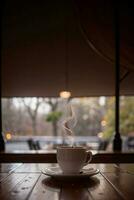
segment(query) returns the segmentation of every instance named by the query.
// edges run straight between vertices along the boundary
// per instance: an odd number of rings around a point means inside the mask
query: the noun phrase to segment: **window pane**
[[[112,142],[113,136],[115,129],[115,101],[114,97],[95,97],[73,98],[69,101],[59,98],[39,98],[36,97],[32,98],[2,98],[2,121],[3,131],[6,142],[6,146],[7,150],[12,150],[16,149],[21,150],[36,149],[54,149],[58,145],[65,144],[69,145],[71,142],[71,138],[73,138],[73,145],[79,145],[86,146],[91,149],[96,150],[110,150],[112,147]],[[134,96],[126,97],[122,96],[120,104],[120,132],[122,136],[123,140],[123,150],[134,150]],[[73,137],[67,137],[66,133],[63,129],[63,122],[68,118],[70,113],[67,104],[72,105],[73,111],[75,115],[77,122],[75,126],[71,125],[73,133]]]

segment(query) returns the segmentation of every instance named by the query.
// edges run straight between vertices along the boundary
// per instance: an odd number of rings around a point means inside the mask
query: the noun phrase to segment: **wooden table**
[[[37,199],[42,200],[42,199],[47,200],[87,200],[92,199],[115,200],[124,199],[129,200],[134,199],[134,164],[91,164],[88,166],[100,169],[100,173],[91,178],[79,180],[75,181],[76,180],[66,181],[58,181],[46,176],[41,173],[41,169],[50,166],[54,166],[57,164],[29,164],[27,163],[23,164],[19,163],[13,164],[9,164],[0,164],[0,200],[19,200],[26,199],[33,200]]]

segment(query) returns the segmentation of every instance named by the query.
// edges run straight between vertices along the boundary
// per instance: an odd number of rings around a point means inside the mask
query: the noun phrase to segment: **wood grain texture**
[[[9,199],[10,194],[11,196],[15,194],[11,192],[10,191],[14,190],[15,192],[14,187],[16,187],[17,184],[21,184],[20,183],[26,176],[26,174],[17,174],[11,173],[13,174],[9,174],[11,175],[9,176],[2,182],[1,186],[0,199]]]
[[[45,179],[46,179],[48,178],[44,175],[41,175],[36,185],[33,190],[29,196],[29,200],[45,199],[48,200],[46,199],[53,200],[58,200],[59,198],[60,192],[60,188],[52,188],[46,185],[45,183]]]
[[[91,185],[90,185],[88,189],[90,192],[94,200],[95,199],[99,199],[108,200],[106,199],[113,200],[118,200],[122,199],[122,198],[119,193],[115,191],[115,190],[107,181],[101,174],[100,174],[96,176],[96,179],[100,182],[92,188]]]
[[[121,168],[119,169],[129,173],[134,175],[134,165],[126,164],[117,164],[119,165],[115,165],[119,168]]]
[[[0,162],[0,172],[3,173],[10,173],[14,171],[16,169],[22,165],[21,163],[15,163],[17,164],[13,163],[7,163],[1,164]]]
[[[95,200],[121,200],[119,199],[133,200],[134,194],[133,186],[134,180],[133,170],[134,168],[134,164],[90,164],[85,168],[98,168],[101,173],[96,175],[91,178],[81,179],[73,179],[66,181],[57,180],[47,176],[41,173],[41,168],[44,169],[45,167],[56,166],[58,165],[52,163],[46,164],[37,164],[33,163],[31,164],[25,163],[18,166],[15,164],[1,164],[2,171],[0,174],[1,179],[0,184],[0,200],[34,200],[39,199],[39,200],[43,199],[48,200]]]
[[[28,163],[24,163],[24,164],[19,167],[20,168],[15,169],[16,174],[17,172],[20,173],[18,172],[22,173],[23,172],[28,173],[32,172],[30,173],[37,173],[41,172],[40,167],[40,165],[38,164]]]
[[[26,174],[22,173],[24,174],[15,174],[16,177],[13,180],[12,178],[11,184],[7,182],[6,183],[6,184],[1,193],[1,199],[13,200],[26,199],[28,195],[36,183],[37,179],[38,181],[39,174]],[[7,189],[6,192],[4,188],[8,188]]]
[[[3,179],[8,176],[8,173],[0,173],[0,181],[1,183]]]
[[[118,170],[116,173],[105,173],[103,174],[106,179],[115,189],[119,194],[120,192],[120,196],[124,197],[124,199],[128,200],[126,199],[133,200],[134,198],[134,189],[132,189],[134,181],[134,176],[130,174],[124,172],[120,173]]]

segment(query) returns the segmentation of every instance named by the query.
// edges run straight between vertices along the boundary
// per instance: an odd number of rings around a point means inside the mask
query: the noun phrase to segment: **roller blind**
[[[2,96],[7,97],[44,96],[55,97],[59,95],[59,92],[65,88],[65,46],[64,17],[64,12],[68,12],[69,19],[68,50],[68,67],[69,81],[68,86],[73,96],[89,96],[114,95],[115,74],[114,67],[114,39],[113,12],[112,1],[108,1],[104,0],[100,1],[95,0],[91,1],[82,0],[76,1],[52,1],[44,1],[6,0],[3,6],[2,29]],[[133,7],[127,2],[122,2],[120,8],[121,48],[121,95],[134,95],[134,32],[133,19],[134,21]]]

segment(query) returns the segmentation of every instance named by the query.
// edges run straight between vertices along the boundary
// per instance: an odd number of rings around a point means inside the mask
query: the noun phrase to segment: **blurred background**
[[[65,135],[62,129],[62,122],[66,116],[66,109],[67,103],[70,103],[73,107],[77,119],[77,123],[73,130],[74,132],[74,144],[77,145],[87,146],[89,148],[93,150],[104,150],[109,151],[112,147],[111,148],[114,133],[115,125],[115,101],[115,97],[110,97],[103,96],[99,97],[93,97],[71,98],[68,101],[64,99],[60,98],[44,98],[40,97],[24,98],[2,98],[2,125],[3,133],[6,144],[6,150],[30,150],[28,149],[37,150],[41,149],[46,150],[51,150],[55,149],[57,145],[65,144],[65,145],[69,143],[68,139]],[[134,96],[121,96],[120,109],[120,130],[123,140],[123,150],[127,150],[129,151],[134,150]]]

